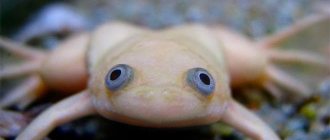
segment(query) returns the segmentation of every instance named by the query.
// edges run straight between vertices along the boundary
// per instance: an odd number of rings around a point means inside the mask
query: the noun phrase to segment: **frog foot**
[[[327,29],[329,29],[330,18],[329,14],[314,14],[297,22],[293,25],[283,29],[272,35],[258,41],[257,46],[261,48],[268,59],[270,65],[266,69],[266,74],[268,79],[263,81],[263,86],[273,94],[278,97],[289,97],[289,99],[302,99],[299,97],[309,97],[313,93],[317,93],[317,89],[326,78],[330,76],[330,43],[328,38],[330,34]],[[291,96],[286,92],[295,93]]]
[[[266,89],[277,98],[283,99],[285,92],[295,93],[293,96],[287,96],[289,100],[294,99],[299,99],[312,96],[311,95],[322,82],[326,78],[330,76],[330,63],[326,57],[313,52],[297,50],[278,50],[273,48],[265,52],[268,57],[271,64],[266,68],[267,78],[263,84]]]
[[[0,71],[0,80],[11,79],[16,77],[27,76],[21,84],[10,91],[3,97],[0,100],[0,108],[4,108],[16,104],[14,103],[19,103],[18,106],[19,108],[23,108],[36,99],[40,94],[44,92],[45,88],[44,84],[40,78],[36,73],[39,69],[47,53],[40,50],[26,47],[12,42],[4,38],[0,37],[0,48],[4,49],[14,55],[24,59],[26,61],[22,64],[17,64],[6,66],[1,66]]]

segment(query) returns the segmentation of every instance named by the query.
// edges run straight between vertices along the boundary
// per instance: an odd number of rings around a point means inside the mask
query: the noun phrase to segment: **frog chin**
[[[163,87],[159,88],[149,87],[140,87],[140,88],[123,92],[111,97],[111,108],[106,113],[101,110],[100,113],[109,118],[118,121],[135,125],[153,127],[175,127],[196,125],[210,123],[218,120],[220,115],[219,104],[215,104],[206,99],[201,99],[201,97],[196,97],[196,93],[192,93],[185,91],[181,88],[177,88],[169,87],[165,88]]]

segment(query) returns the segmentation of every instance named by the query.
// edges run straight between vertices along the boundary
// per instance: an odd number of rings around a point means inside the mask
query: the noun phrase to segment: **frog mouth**
[[[121,93],[112,99],[112,104],[114,109],[114,113],[121,117],[116,117],[118,120],[126,120],[122,122],[130,122],[134,124],[138,124],[144,126],[172,126],[176,126],[181,123],[183,125],[191,123],[192,120],[201,119],[207,116],[205,103],[203,102],[197,97],[192,93],[185,91],[181,88],[171,87],[164,88],[146,87],[139,87],[139,88],[123,93]]]

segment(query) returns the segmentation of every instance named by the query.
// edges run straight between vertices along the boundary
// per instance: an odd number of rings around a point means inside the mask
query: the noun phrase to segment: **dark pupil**
[[[199,76],[200,80],[206,85],[210,85],[210,78],[208,77],[209,76],[203,73],[202,72]]]
[[[116,80],[121,74],[121,70],[117,70],[119,69],[115,70],[111,73],[110,78],[110,80]]]

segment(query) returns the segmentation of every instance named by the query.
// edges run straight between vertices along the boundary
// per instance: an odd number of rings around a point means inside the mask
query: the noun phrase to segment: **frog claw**
[[[268,81],[266,81],[262,83],[263,88],[267,91],[277,100],[283,100],[285,96],[284,96],[285,94],[281,88],[277,86],[274,82]]]
[[[39,69],[41,64],[38,62],[27,62],[19,65],[7,66],[3,67],[5,68],[0,69],[0,79],[7,79],[22,76],[31,74],[37,72]]]
[[[269,78],[271,84],[268,85],[268,89],[275,92],[280,93],[284,93],[279,90],[275,91],[276,86],[282,87],[283,88],[288,91],[293,93],[297,96],[294,96],[299,98],[299,97],[303,98],[308,97],[312,94],[312,89],[304,83],[296,79],[284,71],[283,71],[275,66],[269,66],[267,69],[268,78]]]
[[[0,38],[0,48],[4,49],[17,56],[27,59],[32,59],[39,58],[45,56],[45,52],[40,50],[18,44],[8,40],[8,39],[1,37]]]
[[[300,33],[304,30],[308,28],[312,27],[318,24],[326,21],[330,19],[330,16],[329,16],[325,14],[315,14],[301,20],[297,22],[293,25],[283,29],[271,36],[261,39],[258,43],[259,44],[258,46],[262,48],[271,48],[278,47],[278,44],[283,42]]]
[[[330,65],[328,65],[329,63],[326,58],[316,53],[305,51],[293,51],[285,50],[273,49],[269,49],[271,50],[266,50],[265,52],[271,61],[273,61],[285,63],[299,63],[308,64],[313,66],[322,67],[330,69]]]
[[[0,101],[0,108],[3,108],[8,107],[15,104],[16,103],[18,103],[17,107],[20,109],[23,109],[40,96],[40,94],[44,93],[46,89],[44,84],[40,78],[40,77],[36,75],[33,75],[29,77],[18,86],[7,93]]]
[[[8,40],[4,38],[0,37],[0,48],[1,48],[9,52],[15,56],[21,57],[27,61],[22,64],[17,65],[7,66],[1,67],[0,72],[0,79],[9,78],[25,75],[30,74],[37,71],[40,68],[42,60],[44,60],[46,54],[47,53],[40,50],[34,49],[30,47],[23,46]]]

